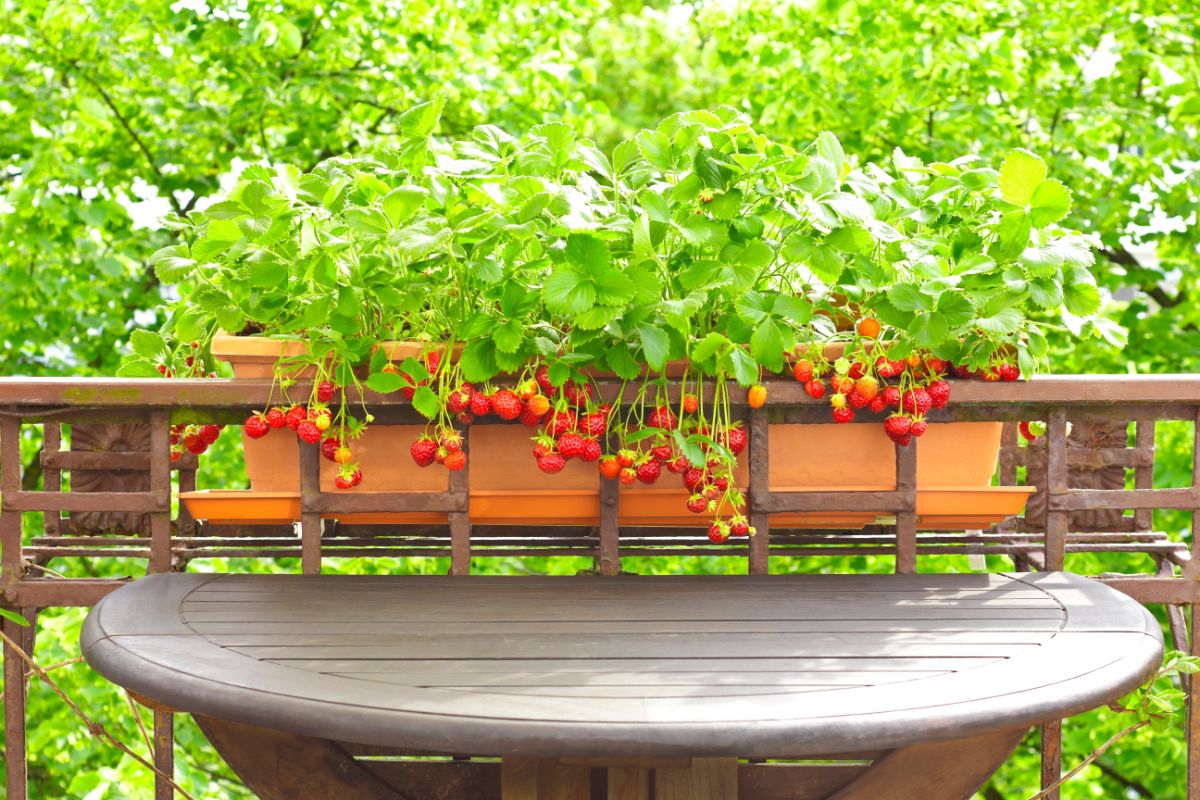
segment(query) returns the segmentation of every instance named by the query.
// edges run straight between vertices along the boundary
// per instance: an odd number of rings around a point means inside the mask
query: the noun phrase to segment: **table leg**
[[[951,741],[921,744],[894,750],[875,762],[865,774],[827,799],[830,800],[877,800],[885,797],[889,800],[965,800],[975,793],[1011,754],[1026,733],[1024,728]]]

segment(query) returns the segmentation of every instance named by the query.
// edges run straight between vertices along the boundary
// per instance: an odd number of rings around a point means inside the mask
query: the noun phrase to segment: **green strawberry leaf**
[[[1034,191],[1030,203],[1031,209],[1030,213],[1033,226],[1040,229],[1060,220],[1068,214],[1071,208],[1072,195],[1069,189],[1058,180],[1048,179],[1041,182]]]
[[[1039,184],[1045,179],[1047,170],[1045,162],[1039,157],[1028,150],[1014,149],[1006,155],[999,174],[999,186],[1001,197],[1012,204],[1023,207],[1029,205]]]
[[[413,407],[427,419],[433,419],[439,412],[441,405],[438,395],[426,386],[421,386],[416,389],[412,402]]]

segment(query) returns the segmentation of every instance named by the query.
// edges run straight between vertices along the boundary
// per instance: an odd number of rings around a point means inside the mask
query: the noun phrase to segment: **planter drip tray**
[[[568,490],[471,491],[468,510],[472,523],[499,525],[599,525],[599,496],[594,490]],[[917,527],[923,530],[981,530],[1022,512],[1035,487],[1000,486],[996,487],[932,487],[917,489]],[[182,493],[180,497],[193,517],[214,524],[266,525],[299,522],[301,507],[299,492],[266,492],[247,490],[208,490]],[[687,495],[683,490],[639,487],[621,494],[619,516],[621,525],[680,527],[704,527],[709,517],[687,513],[684,506]],[[841,512],[778,512],[771,515],[772,528],[815,528],[860,529],[872,523],[894,524],[894,517],[869,511]],[[330,513],[322,516],[348,524],[435,524],[448,522],[444,512],[399,512],[395,513]],[[777,492],[830,491],[828,487],[788,487],[772,487]],[[892,486],[843,487],[838,491],[892,491]]]

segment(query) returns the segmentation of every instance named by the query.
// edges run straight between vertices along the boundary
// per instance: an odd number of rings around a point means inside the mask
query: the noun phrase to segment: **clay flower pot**
[[[595,464],[572,460],[558,475],[540,473],[531,455],[530,429],[515,423],[474,426],[470,434],[470,515],[473,522],[485,524],[599,524],[599,478]],[[770,452],[769,485],[775,491],[858,489],[886,489],[895,487],[894,447],[877,425],[771,424],[769,431]],[[978,491],[990,488],[1000,446],[1001,424],[990,422],[931,423],[917,450],[917,484],[931,526],[942,517],[954,527],[982,527],[995,518],[981,516]],[[410,444],[425,429],[423,425],[374,425],[354,445],[355,458],[369,478],[353,492],[434,492],[447,490],[449,473],[437,467],[420,468],[407,457]],[[297,493],[299,489],[299,444],[296,437],[274,433],[256,441],[245,436],[245,463],[254,493]],[[619,519],[626,525],[697,525],[700,518],[684,508],[687,492],[673,480],[663,479],[660,484],[622,486]],[[280,355],[303,354],[304,344],[262,337],[218,335],[212,341],[213,356],[230,363],[237,378],[270,378]],[[781,527],[860,527],[876,520],[876,514],[773,514],[771,524]],[[443,513],[342,516],[343,521],[420,523],[446,521]],[[395,360],[421,354],[419,342],[384,343]],[[321,460],[321,490],[333,492],[337,465]],[[1027,491],[1008,497],[1007,514],[1020,513]],[[741,484],[748,485],[748,469],[744,458],[737,475]]]

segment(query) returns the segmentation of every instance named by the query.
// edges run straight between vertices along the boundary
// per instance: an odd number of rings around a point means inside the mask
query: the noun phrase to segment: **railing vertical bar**
[[[150,513],[151,543],[148,571],[152,573],[170,572],[171,566],[171,510],[170,441],[170,412],[166,410],[154,410],[150,415],[151,434],[150,447],[150,492],[158,498],[165,498],[163,503],[164,511]]]
[[[61,450],[62,438],[61,422],[49,420],[44,423],[43,444],[43,455],[47,453],[56,453]],[[62,469],[56,466],[43,466],[44,490],[48,492],[62,492]],[[44,530],[46,535],[51,536],[59,535],[61,528],[61,511],[44,512]]]
[[[1041,726],[1041,785],[1043,789],[1052,785],[1061,779],[1062,744],[1062,736],[1061,721],[1047,722]],[[1044,795],[1044,800],[1060,800],[1060,790],[1056,788]]]
[[[0,419],[0,547],[2,551],[0,584],[7,587],[20,578],[23,571],[22,536],[22,513],[4,508],[10,500],[20,492],[22,468],[20,458],[20,421],[18,417],[6,416]]]
[[[1001,448],[999,458],[999,481],[1001,485],[1009,486],[1016,485],[1016,479],[1017,471],[1014,450],[1018,445],[1017,424],[1010,422],[1003,423],[1001,438]]]
[[[1140,454],[1150,454],[1151,458],[1145,463],[1134,468],[1134,485],[1136,489],[1152,489],[1154,485],[1154,467],[1153,456],[1155,445],[1156,422],[1152,419],[1144,419],[1135,421],[1135,440],[1134,451]],[[1153,527],[1153,509],[1146,508],[1134,510],[1134,523],[1137,531],[1150,531]]]
[[[904,508],[896,511],[896,549],[895,572],[903,574],[916,573],[916,492],[917,440],[913,439],[907,446],[895,445],[896,490],[907,494]]]
[[[6,643],[3,648],[4,695],[6,800],[28,800],[26,732],[26,697],[25,664],[16,652]],[[22,638],[22,629],[16,622],[2,619],[4,633],[14,642],[20,642]]]
[[[601,477],[599,493],[600,512],[598,566],[600,574],[610,576],[620,574],[621,564],[619,548],[619,481]]]
[[[1054,497],[1069,492],[1066,450],[1067,423],[1065,408],[1055,408],[1050,413],[1047,436],[1047,455],[1046,486],[1038,489],[1046,492],[1048,498],[1046,518],[1045,569],[1053,571],[1062,570],[1064,565],[1066,537],[1070,519],[1070,511],[1052,511]]]
[[[464,511],[448,513],[448,519],[450,532],[451,556],[450,576],[466,576],[470,574],[471,566],[471,525],[469,513],[470,475],[470,427],[463,432],[462,443],[463,449],[468,452],[467,464],[462,471],[450,473],[449,484],[449,493],[464,500]]]
[[[321,573],[322,557],[322,529],[320,513],[310,510],[314,501],[321,494],[320,479],[320,454],[316,447],[305,444],[299,446],[300,454],[301,524],[301,566],[303,574],[317,574]]]
[[[1191,679],[1188,687],[1187,718],[1187,750],[1188,754],[1187,775],[1187,800],[1200,800],[1200,679]],[[1182,571],[1185,580],[1196,580],[1197,559],[1200,555],[1200,509],[1194,509],[1192,515],[1190,551],[1191,558]],[[1194,419],[1193,446],[1193,487],[1200,487],[1200,409],[1197,409]],[[1190,655],[1200,656],[1200,621],[1197,617],[1197,603],[1190,606],[1191,618]]]
[[[172,782],[174,778],[174,758],[173,754],[174,736],[174,716],[172,712],[156,709],[153,716],[154,764],[157,771],[155,775],[155,800],[174,800],[174,789]]]
[[[196,522],[185,504],[180,502],[177,525],[182,536],[194,536],[196,532]],[[191,492],[196,490],[196,469],[192,467],[182,468],[177,471],[179,493]]]
[[[749,544],[748,561],[748,573],[753,574],[769,574],[770,513],[759,510],[760,501],[766,498],[769,493],[769,422],[766,409],[760,408],[749,411],[749,466],[750,472],[749,523],[756,531]]]

